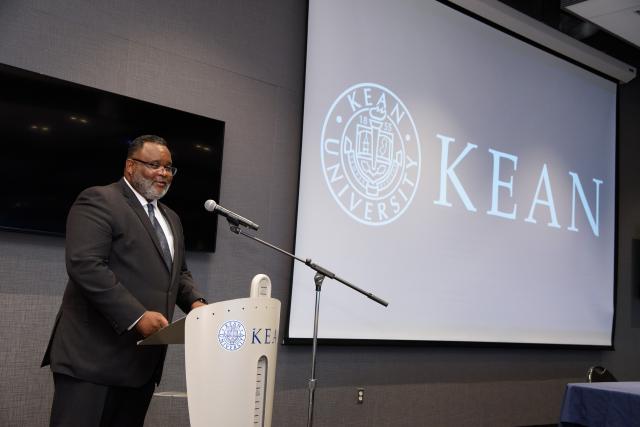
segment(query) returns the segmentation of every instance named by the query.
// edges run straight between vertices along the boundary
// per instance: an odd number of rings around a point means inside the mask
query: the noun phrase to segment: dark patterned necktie
[[[172,259],[171,254],[167,240],[165,234],[162,229],[154,214],[154,205],[150,202],[147,206],[149,217],[159,241],[161,246],[162,254],[165,262],[170,272],[172,269]]]

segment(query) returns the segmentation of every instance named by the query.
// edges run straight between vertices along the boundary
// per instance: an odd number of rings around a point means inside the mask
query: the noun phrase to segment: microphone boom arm
[[[321,275],[328,278],[333,279],[358,292],[370,299],[386,307],[388,306],[388,302],[371,293],[364,290],[339,277],[329,270],[315,263],[310,259],[303,259],[276,246],[252,235],[246,233],[236,224],[227,218],[232,232],[242,235],[285,255],[304,264]]]

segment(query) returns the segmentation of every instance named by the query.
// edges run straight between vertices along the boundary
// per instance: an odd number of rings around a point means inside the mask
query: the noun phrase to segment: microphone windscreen
[[[217,205],[217,204],[214,200],[208,199],[204,204],[205,209],[210,212],[213,212],[215,209]]]

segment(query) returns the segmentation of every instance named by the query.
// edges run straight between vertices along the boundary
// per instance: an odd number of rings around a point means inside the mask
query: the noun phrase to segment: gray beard
[[[170,187],[169,183],[162,191],[158,191],[153,188],[153,181],[142,176],[138,174],[134,174],[132,177],[132,185],[136,190],[139,193],[147,200],[157,200],[162,198],[166,194]]]

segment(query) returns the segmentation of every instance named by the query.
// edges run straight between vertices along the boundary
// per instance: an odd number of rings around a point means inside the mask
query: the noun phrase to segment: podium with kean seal
[[[141,341],[138,345],[185,344],[185,365],[187,393],[164,392],[158,395],[187,396],[191,427],[218,426],[231,427],[236,426],[271,426],[273,405],[277,352],[279,335],[280,301],[271,297],[271,283],[269,277],[260,273],[252,279],[250,297],[213,303],[193,310],[186,316]]]

